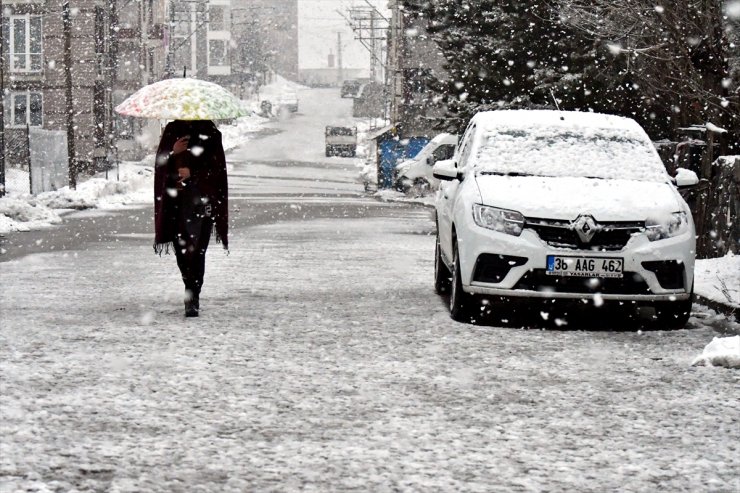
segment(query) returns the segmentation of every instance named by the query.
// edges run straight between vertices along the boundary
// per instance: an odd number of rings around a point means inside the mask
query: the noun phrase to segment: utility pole
[[[165,74],[167,78],[172,78],[174,73],[173,64],[174,66],[174,45],[175,23],[175,5],[174,0],[170,0],[168,4],[169,14],[169,22],[168,37],[167,50],[165,64]]]
[[[371,32],[370,40],[371,46],[370,50],[371,54],[371,81],[377,81],[377,73],[376,56],[377,52],[376,47],[376,39],[374,25],[375,27],[375,10],[370,11],[370,34]]]
[[[341,32],[337,32],[337,66],[338,70],[337,75],[337,83],[340,87],[344,79],[343,74],[342,50]]]
[[[106,67],[106,77],[109,90],[107,101],[108,106],[107,111],[107,121],[106,130],[108,137],[108,164],[114,161],[117,166],[118,164],[117,140],[114,109],[113,92],[117,87],[118,47],[118,13],[117,4],[118,0],[108,0],[108,12],[109,20]]]
[[[375,82],[378,77],[378,67],[383,71],[385,68],[385,64],[382,59],[382,54],[377,54],[382,51],[382,44],[387,38],[387,30],[389,26],[389,20],[380,13],[371,3],[366,6],[356,6],[348,9],[349,16],[338,10],[339,15],[343,17],[353,31],[357,40],[367,49],[371,56],[370,66],[371,76]]]
[[[75,189],[77,182],[78,166],[75,145],[75,136],[73,112],[74,108],[73,102],[72,69],[71,36],[71,25],[69,0],[64,0],[62,6],[63,35],[64,39],[63,47],[64,51],[64,63],[65,85],[67,138],[68,156],[69,184],[71,189]]]
[[[0,102],[0,197],[5,196],[5,153],[4,116],[5,100],[4,77],[4,59],[5,55],[4,50],[4,43],[0,41],[0,98],[3,98]],[[4,39],[4,23],[0,21],[0,39]]]

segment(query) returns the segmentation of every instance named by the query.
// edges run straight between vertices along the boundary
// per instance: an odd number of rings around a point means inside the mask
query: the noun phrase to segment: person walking
[[[198,317],[200,308],[199,298],[204,278],[206,253],[212,232],[215,231],[216,240],[228,251],[228,190],[226,166],[221,134],[211,120],[175,120],[166,125],[156,154],[154,212],[155,234],[154,250],[158,255],[174,250],[185,287],[185,317]]]

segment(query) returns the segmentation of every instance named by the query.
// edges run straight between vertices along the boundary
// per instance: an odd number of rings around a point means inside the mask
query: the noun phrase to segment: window
[[[113,130],[117,139],[124,140],[132,140],[135,135],[135,127],[134,118],[121,115],[117,113],[113,113]],[[114,91],[112,94],[112,102],[114,107],[124,101],[131,93],[121,91]]]
[[[42,44],[43,40],[42,21],[42,17],[38,15],[14,15],[9,17],[9,50],[10,72],[40,72],[42,69]]]
[[[471,125],[467,130],[462,142],[462,146],[458,160],[457,165],[458,168],[463,168],[467,165],[467,161],[471,151],[473,145],[473,141],[475,137],[475,125]]]
[[[208,31],[224,31],[228,30],[226,22],[227,21],[228,11],[225,6],[215,5],[210,5],[208,12],[209,16],[209,20]]]
[[[43,98],[41,93],[35,92],[11,92],[6,96],[5,103],[5,123],[9,126],[42,126],[43,122]]]
[[[454,153],[455,146],[450,144],[441,145],[434,150],[432,154],[433,157],[432,164],[438,161],[450,159],[453,157]]]
[[[228,41],[220,39],[212,39],[208,41],[209,46],[208,65],[211,66],[224,66],[228,65]]]
[[[122,2],[118,11],[118,24],[121,29],[137,29],[140,23],[140,9],[139,2],[131,1],[133,2]]]

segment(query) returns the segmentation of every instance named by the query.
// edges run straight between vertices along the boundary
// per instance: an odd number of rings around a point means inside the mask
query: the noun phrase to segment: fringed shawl
[[[155,163],[154,198],[154,212],[155,234],[154,249],[157,254],[168,253],[175,240],[177,232],[177,203],[176,186],[177,178],[176,160],[172,153],[175,142],[181,137],[193,135],[193,139],[203,135],[202,142],[203,152],[197,155],[190,153],[187,158],[191,164],[191,181],[196,184],[201,195],[206,198],[211,207],[211,214],[217,241],[223,244],[224,249],[228,249],[228,187],[226,165],[221,134],[211,121],[177,121],[169,122],[165,128],[157,151]]]

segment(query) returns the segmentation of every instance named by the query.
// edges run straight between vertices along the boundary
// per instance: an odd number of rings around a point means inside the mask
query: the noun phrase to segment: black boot
[[[192,301],[185,301],[185,317],[198,317],[199,315],[199,311],[194,301],[190,300]]]
[[[185,298],[184,302],[185,308],[185,317],[198,317],[199,313],[199,307],[198,296],[192,291],[186,289],[185,294]]]

